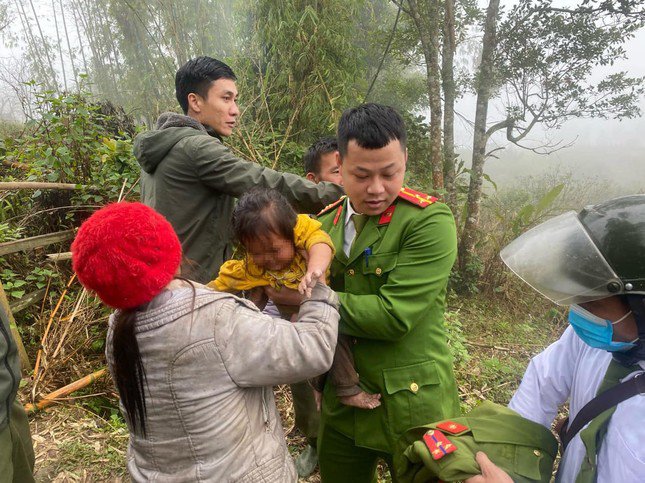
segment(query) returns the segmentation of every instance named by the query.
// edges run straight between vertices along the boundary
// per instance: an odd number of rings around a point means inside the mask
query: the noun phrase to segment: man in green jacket
[[[185,260],[182,266],[182,275],[202,283],[215,279],[221,264],[230,257],[230,220],[236,197],[256,186],[276,189],[284,195],[302,212],[315,212],[342,194],[342,188],[331,183],[316,184],[292,174],[280,173],[235,156],[222,142],[222,138],[229,137],[237,123],[238,115],[236,77],[229,66],[218,60],[206,56],[189,60],[176,74],[176,97],[185,115],[165,113],[159,117],[155,130],[138,135],[134,143],[134,153],[141,167],[141,201],[154,208],[169,220],[181,240]]]
[[[391,466],[396,440],[405,430],[428,422],[456,416],[459,412],[458,396],[443,321],[447,280],[456,256],[456,234],[453,216],[447,206],[424,194],[402,187],[407,159],[405,126],[399,114],[392,108],[374,104],[365,104],[344,112],[338,126],[339,160],[346,197],[324,209],[319,218],[336,245],[336,254],[331,266],[331,287],[339,293],[341,319],[339,331],[351,337],[353,357],[361,388],[367,392],[381,395],[381,406],[371,410],[344,406],[339,402],[332,385],[327,384],[324,390],[318,448],[322,480],[326,482],[372,482],[377,461],[381,457]]]

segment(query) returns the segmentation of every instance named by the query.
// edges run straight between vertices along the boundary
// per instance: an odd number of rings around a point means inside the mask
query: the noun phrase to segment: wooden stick
[[[23,343],[14,318],[1,282],[0,283],[0,303],[1,307],[6,313],[9,319],[11,333],[16,344],[23,372],[27,373],[31,371],[31,364]]]
[[[54,262],[71,260],[72,258],[72,253],[70,252],[64,252],[60,253],[46,254],[46,257],[50,260]]]
[[[71,229],[50,234],[41,235],[24,239],[8,242],[0,243],[0,256],[45,246],[55,243],[64,241],[74,238],[75,230]]]
[[[76,391],[89,385],[105,374],[107,368],[103,368],[76,381],[46,395],[39,401],[35,404],[26,404],[25,409],[29,414],[42,409],[56,402],[59,398],[63,398]]]
[[[87,188],[86,186],[70,183],[60,183],[40,182],[36,182],[17,181],[13,182],[0,182],[0,191],[23,189],[41,190],[45,189],[70,190],[75,190]]]
[[[512,351],[512,349],[504,347],[492,345],[485,344],[469,341],[465,341],[466,344],[478,347],[485,348],[493,349],[503,351]]]
[[[29,293],[25,295],[18,300],[10,304],[11,311],[15,314],[36,303],[40,301],[44,298],[47,291],[45,288]]]
[[[11,168],[16,168],[27,171],[31,169],[31,167],[27,164],[21,162],[15,161],[10,161],[6,159],[2,159],[2,164]]]
[[[75,272],[70,279],[66,287],[63,291],[59,299],[57,304],[51,314],[45,331],[41,340],[40,347],[38,351],[33,373],[34,387],[34,391],[39,374],[40,363],[43,350],[51,325],[60,306],[68,290],[76,278]]]

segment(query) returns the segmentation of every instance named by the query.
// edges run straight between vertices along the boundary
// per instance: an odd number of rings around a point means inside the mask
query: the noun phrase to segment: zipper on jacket
[[[265,429],[266,433],[271,431],[270,427],[269,416],[268,407],[266,401],[266,388],[262,388],[262,405],[263,413],[265,424]]]

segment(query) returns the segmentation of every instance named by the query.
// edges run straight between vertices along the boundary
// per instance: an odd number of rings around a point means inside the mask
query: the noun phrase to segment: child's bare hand
[[[318,281],[325,283],[324,275],[323,271],[319,270],[314,270],[310,272],[309,271],[305,274],[300,283],[298,289],[299,293],[305,295],[305,297],[311,297],[311,291]]]

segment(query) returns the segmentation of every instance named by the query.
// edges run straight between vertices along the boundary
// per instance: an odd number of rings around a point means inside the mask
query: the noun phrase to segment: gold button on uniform
[[[353,276],[355,273],[354,269],[349,269],[347,272],[347,273],[349,276]]]
[[[380,276],[382,274],[382,270],[379,266],[375,271],[376,275]]]
[[[419,388],[418,384],[414,382],[412,384],[411,382],[410,389],[411,391],[416,394],[418,392]]]
[[[533,452],[535,456],[540,457],[541,455],[541,451],[537,449],[536,448]]]

